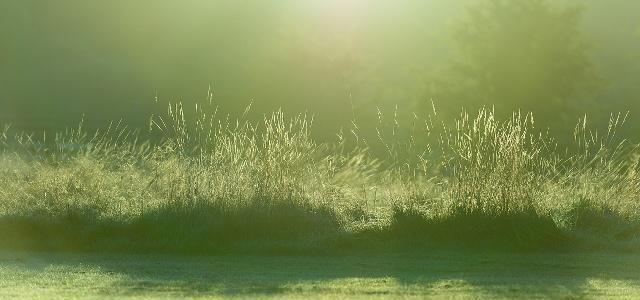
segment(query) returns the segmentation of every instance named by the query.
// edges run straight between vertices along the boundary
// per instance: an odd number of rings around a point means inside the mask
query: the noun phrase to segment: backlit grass
[[[327,253],[369,248],[450,246],[514,248],[526,250],[574,247],[593,248],[637,249],[640,244],[640,198],[639,151],[614,134],[624,120],[622,115],[613,116],[607,132],[590,131],[586,117],[574,129],[574,140],[566,148],[536,127],[533,116],[517,113],[508,119],[497,119],[491,110],[482,110],[473,116],[463,112],[456,122],[438,120],[437,114],[417,119],[401,138],[402,127],[396,119],[390,134],[378,127],[378,141],[360,142],[355,125],[351,135],[339,133],[335,143],[320,143],[313,140],[311,118],[302,115],[290,118],[277,111],[260,122],[229,119],[197,106],[195,114],[186,114],[180,104],[170,106],[166,117],[153,116],[150,121],[151,133],[161,137],[142,142],[136,132],[119,124],[89,135],[80,127],[47,139],[5,129],[1,137],[0,200],[0,247],[18,249],[220,253],[227,252],[274,253]],[[371,151],[372,143],[385,150],[384,156]]]

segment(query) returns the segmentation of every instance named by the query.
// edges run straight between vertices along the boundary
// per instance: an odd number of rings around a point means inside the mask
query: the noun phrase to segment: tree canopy
[[[428,95],[445,109],[456,110],[463,106],[494,106],[499,113],[519,109],[534,112],[538,120],[569,121],[570,113],[579,111],[587,105],[594,105],[586,100],[598,89],[599,80],[589,56],[589,46],[579,29],[583,10],[577,6],[557,6],[543,0],[525,0],[519,1],[487,0],[470,7],[465,18],[454,25],[452,38],[455,52],[451,61],[445,68],[435,72],[428,82]],[[570,112],[560,117],[557,112]]]

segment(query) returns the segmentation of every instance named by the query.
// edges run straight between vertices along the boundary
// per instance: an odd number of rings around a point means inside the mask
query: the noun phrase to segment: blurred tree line
[[[223,0],[208,2],[197,1],[127,0],[100,1],[68,0],[63,5],[53,0],[25,0],[21,1],[0,1],[0,123],[14,123],[14,127],[30,130],[54,130],[76,125],[84,113],[86,128],[98,128],[122,117],[134,127],[145,127],[150,113],[162,113],[168,100],[185,102],[204,101],[209,84],[222,113],[239,114],[253,101],[249,118],[260,119],[264,113],[283,107],[287,113],[305,112],[315,116],[314,131],[319,138],[333,140],[339,128],[349,134],[356,120],[358,138],[372,142],[388,132],[405,139],[412,135],[394,127],[412,128],[415,114],[428,114],[432,101],[443,117],[455,117],[463,106],[470,111],[480,106],[494,107],[501,116],[514,110],[533,111],[540,127],[549,126],[560,134],[569,135],[577,118],[585,113],[604,124],[609,112],[631,110],[631,123],[626,134],[633,139],[640,123],[634,112],[640,110],[640,21],[637,17],[640,2],[621,0],[541,0],[387,1],[325,0],[264,2]]]

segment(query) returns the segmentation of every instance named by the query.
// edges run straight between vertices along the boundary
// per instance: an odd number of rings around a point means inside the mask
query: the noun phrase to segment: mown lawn
[[[203,257],[124,255],[63,254],[14,252],[0,253],[0,299],[24,298],[210,298],[368,298],[422,298],[426,297],[463,298],[640,298],[640,254],[572,253],[532,254],[471,253],[437,251],[428,253],[344,256],[225,256]]]

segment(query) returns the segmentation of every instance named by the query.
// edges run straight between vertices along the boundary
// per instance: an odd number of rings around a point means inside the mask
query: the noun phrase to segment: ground
[[[70,254],[7,252],[0,253],[0,298],[128,298],[327,298],[465,298],[640,298],[640,254],[579,253],[519,254],[442,252],[345,256],[229,256],[197,257],[99,254]]]

